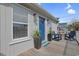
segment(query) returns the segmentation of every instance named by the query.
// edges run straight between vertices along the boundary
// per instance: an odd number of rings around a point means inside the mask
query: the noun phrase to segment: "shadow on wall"
[[[6,56],[4,54],[0,53],[0,56]]]

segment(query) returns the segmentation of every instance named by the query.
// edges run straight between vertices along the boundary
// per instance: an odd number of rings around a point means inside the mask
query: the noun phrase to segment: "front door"
[[[39,17],[39,27],[40,37],[41,41],[45,40],[45,19],[41,17]]]

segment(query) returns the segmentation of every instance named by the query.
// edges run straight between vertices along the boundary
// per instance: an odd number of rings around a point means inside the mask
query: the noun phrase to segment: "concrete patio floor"
[[[61,40],[59,41],[54,41],[50,42],[50,44],[46,47],[40,47],[42,48],[38,50],[34,48],[33,48],[27,51],[25,51],[18,55],[21,56],[77,56],[78,55],[79,57],[79,47],[77,43],[75,42],[77,41],[69,41],[65,40]]]

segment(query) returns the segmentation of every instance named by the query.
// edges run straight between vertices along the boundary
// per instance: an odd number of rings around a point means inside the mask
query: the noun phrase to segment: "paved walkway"
[[[79,57],[79,47],[76,41],[66,41],[65,50],[64,51],[64,55],[71,56],[77,56],[78,55]]]
[[[42,47],[42,48],[38,50],[34,48],[31,49],[27,51],[25,51],[22,53],[18,55],[25,56],[74,56],[79,55],[79,47],[76,42],[77,41],[72,41],[62,40],[60,41],[54,41],[50,42],[50,44],[46,47]]]

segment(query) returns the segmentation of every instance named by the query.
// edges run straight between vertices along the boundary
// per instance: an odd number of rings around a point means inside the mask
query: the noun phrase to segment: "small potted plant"
[[[48,35],[48,41],[51,41],[52,39],[52,31],[50,27]]]
[[[38,30],[36,30],[36,32],[35,30],[33,34],[34,42],[34,48],[38,49],[41,48],[41,44],[40,35]]]

